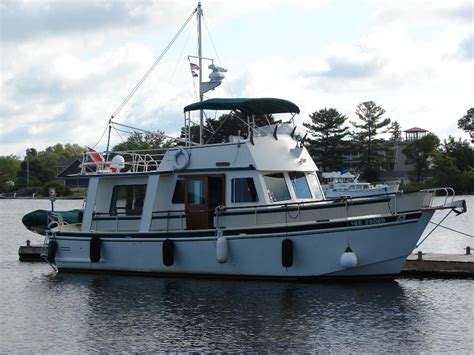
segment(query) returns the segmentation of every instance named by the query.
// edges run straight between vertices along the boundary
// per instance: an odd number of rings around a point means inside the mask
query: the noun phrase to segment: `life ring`
[[[181,170],[187,167],[190,161],[190,156],[188,151],[182,148],[180,148],[175,154],[174,156],[173,165],[174,170]],[[180,165],[178,162],[180,155],[183,155],[183,161]]]

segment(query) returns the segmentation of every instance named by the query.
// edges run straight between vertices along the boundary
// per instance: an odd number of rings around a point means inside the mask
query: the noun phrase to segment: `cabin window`
[[[232,203],[254,202],[258,202],[258,197],[256,189],[253,178],[247,177],[249,178],[236,178],[232,179]]]
[[[172,199],[172,203],[175,204],[184,204],[185,201],[184,200],[185,195],[184,192],[184,180],[177,180],[176,183]]]
[[[146,189],[146,185],[116,185],[113,189],[110,211],[110,215],[141,215],[142,213]]]
[[[204,188],[205,188],[204,184],[204,180],[200,180],[196,179],[197,180],[188,180],[187,203],[190,205],[201,205],[205,204],[204,193],[205,193]]]
[[[283,173],[277,173],[273,174],[263,175],[266,186],[270,202],[275,202],[289,200],[291,199],[287,185]]]
[[[319,182],[317,177],[316,174],[312,173],[310,174],[308,174],[307,177],[311,190],[313,193],[314,198],[317,200],[322,200],[324,199],[323,196]]]
[[[289,175],[291,183],[292,183],[295,194],[298,199],[308,199],[312,198],[311,194],[306,177],[304,172],[290,172]]]

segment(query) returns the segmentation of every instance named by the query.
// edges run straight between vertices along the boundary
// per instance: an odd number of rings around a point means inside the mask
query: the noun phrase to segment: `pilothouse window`
[[[311,173],[307,175],[307,178],[310,186],[313,193],[314,198],[317,200],[323,200],[323,194],[320,186],[319,181],[315,173]]]
[[[308,199],[312,198],[311,194],[306,177],[304,172],[290,172],[289,175],[291,183],[292,183],[295,194],[298,199]]]
[[[236,178],[232,179],[232,203],[254,202],[258,202],[258,197],[253,178]]]
[[[269,197],[270,202],[286,201],[291,199],[287,185],[283,173],[275,173],[273,174],[264,175],[264,180],[267,188],[267,192]]]
[[[113,189],[110,211],[110,215],[141,215],[142,213],[146,189],[146,185],[116,185]]]

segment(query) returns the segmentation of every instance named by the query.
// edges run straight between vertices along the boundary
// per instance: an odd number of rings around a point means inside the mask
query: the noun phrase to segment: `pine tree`
[[[352,125],[360,131],[353,134],[357,145],[362,154],[360,161],[359,168],[361,169],[363,178],[370,182],[376,182],[379,176],[379,171],[384,163],[384,153],[387,149],[383,140],[376,138],[378,134],[388,132],[382,129],[391,123],[390,118],[383,118],[385,110],[372,101],[359,103],[355,112],[362,124],[351,121]]]
[[[314,160],[321,162],[320,171],[339,170],[343,167],[343,156],[347,149],[347,142],[343,139],[349,135],[348,127],[343,127],[347,119],[346,115],[343,115],[333,108],[325,108],[313,113],[308,116],[311,118],[312,123],[304,123],[304,125],[309,131],[310,137],[306,146]]]
[[[396,121],[394,121],[388,129],[387,131],[390,133],[391,133],[390,140],[393,141],[400,141],[402,137],[402,133],[400,124]]]

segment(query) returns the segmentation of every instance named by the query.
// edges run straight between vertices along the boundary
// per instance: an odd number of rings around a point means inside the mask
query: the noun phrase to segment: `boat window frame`
[[[268,172],[270,173],[266,173],[262,174],[262,176],[268,200],[271,203],[279,203],[287,201],[292,201],[292,197],[289,186],[288,187],[287,174],[284,172]],[[284,183],[286,188],[288,199],[274,200],[273,196],[273,192],[268,188],[266,177],[273,175],[281,175],[283,178]]]
[[[325,198],[324,192],[321,181],[320,181],[316,172],[306,172],[306,177],[311,193],[313,197],[316,201],[323,201]],[[316,193],[312,186],[312,184],[309,179],[309,175],[313,176],[316,181],[319,194],[319,196],[316,196]]]
[[[231,192],[231,203],[234,204],[257,203],[259,202],[259,196],[256,183],[254,177],[250,176],[237,176],[235,177],[231,177],[230,181],[231,189],[230,194]],[[253,186],[253,191],[255,198],[254,200],[250,201],[236,201],[235,196],[236,191],[235,190],[235,180],[238,180],[237,179],[241,180],[252,181],[251,182]],[[251,189],[250,184],[246,186]],[[251,190],[250,195],[252,195],[252,191]]]
[[[313,193],[309,184],[309,182],[307,178],[307,174],[303,171],[288,171],[287,173],[291,188],[292,188],[294,195],[296,200],[311,200],[315,197],[313,197]],[[309,194],[309,197],[301,197],[297,195],[297,191],[295,187],[295,185],[291,176],[293,174],[302,174],[303,181],[306,183],[306,187]]]
[[[147,184],[126,184],[114,185],[112,191],[109,210],[109,215],[114,216],[140,216],[143,214],[143,210],[146,196]],[[125,203],[125,207],[119,207],[120,209],[124,209],[124,212],[118,212],[117,202],[119,201],[118,196],[119,198],[120,189],[125,189],[126,189],[125,194],[126,192]],[[136,189],[142,190],[142,196],[141,207],[136,207],[137,200]],[[128,209],[129,213],[127,213],[128,196],[128,191],[132,190],[132,208]]]

